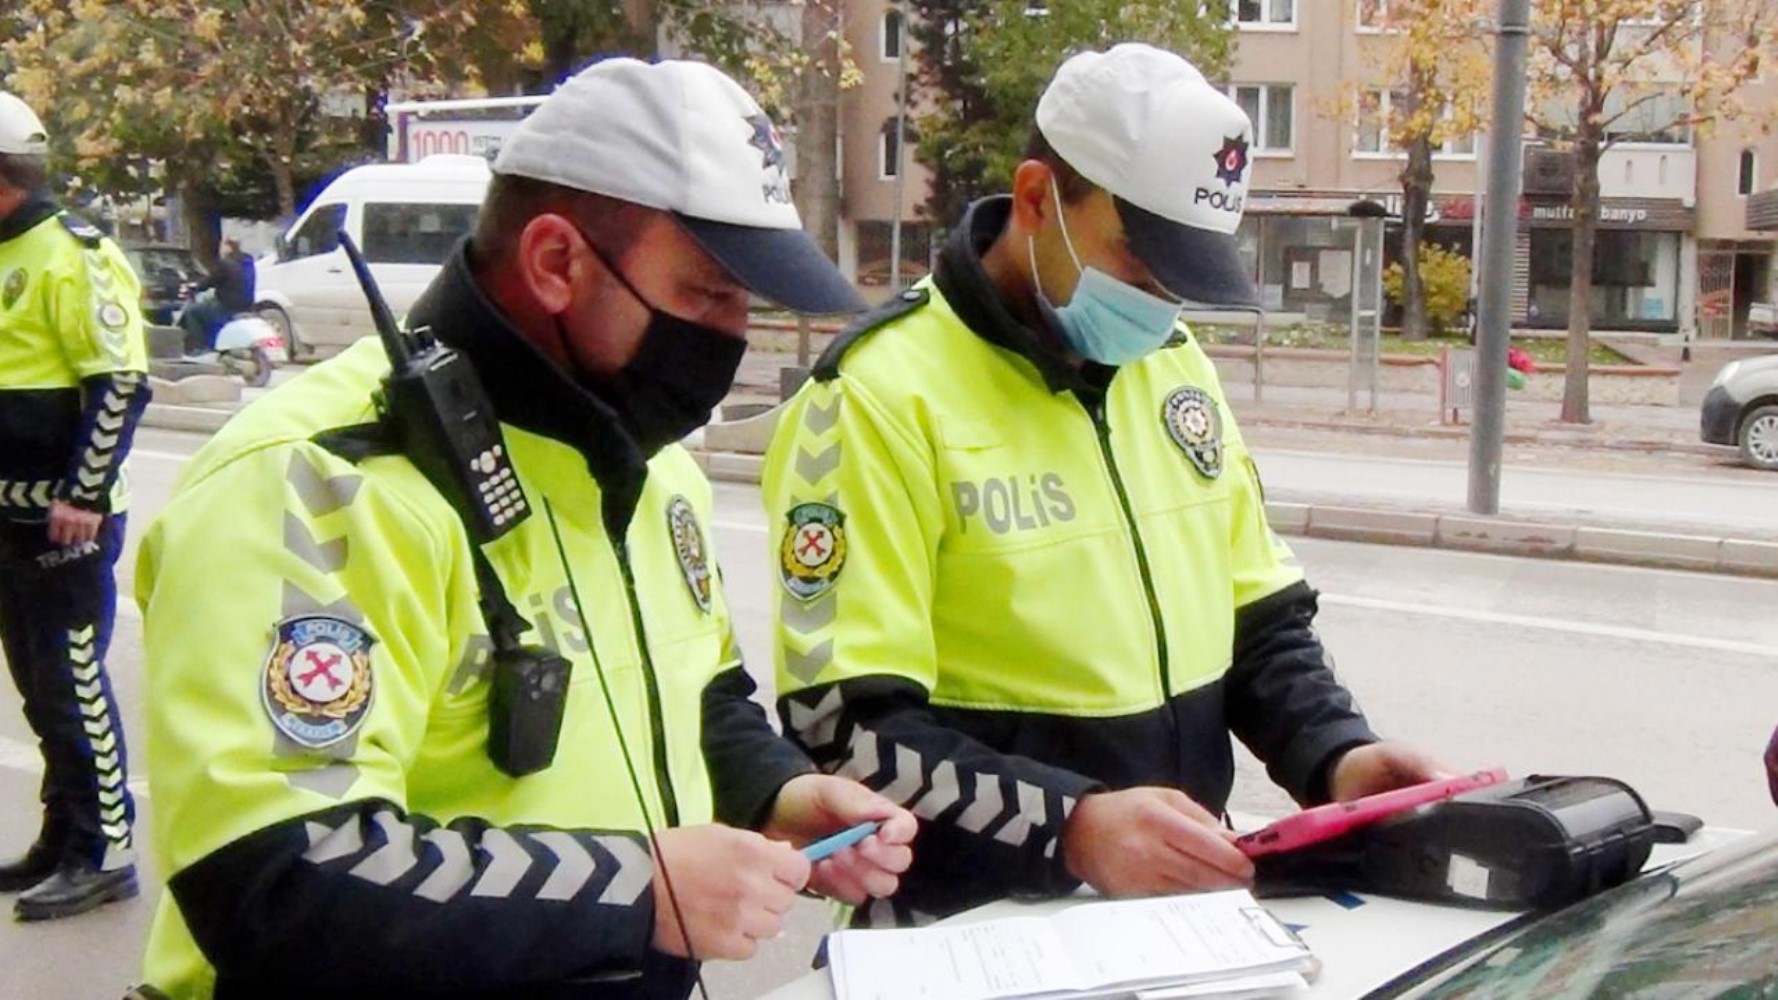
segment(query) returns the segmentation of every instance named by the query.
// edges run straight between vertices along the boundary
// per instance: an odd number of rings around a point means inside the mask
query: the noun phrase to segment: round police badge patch
[[[274,645],[266,664],[262,688],[262,701],[275,727],[295,743],[317,750],[335,744],[358,731],[369,711],[373,693],[370,651],[375,640],[360,626],[335,617],[318,615],[289,618],[277,624]]]
[[[128,323],[128,313],[118,302],[106,302],[99,307],[97,316],[101,325],[109,329],[120,329]]]
[[[786,591],[800,600],[809,601],[831,589],[844,565],[846,550],[843,513],[827,503],[812,502],[796,505],[787,514],[788,523],[781,547],[781,577]]]
[[[1214,400],[1202,389],[1186,386],[1174,390],[1165,401],[1162,414],[1163,422],[1173,440],[1186,455],[1200,474],[1209,479],[1218,478],[1223,467],[1222,433],[1220,413]]]
[[[684,496],[674,496],[667,506],[667,522],[675,553],[691,595],[700,610],[707,614],[712,611],[712,585],[707,543],[691,503]]]
[[[25,289],[27,282],[27,273],[22,267],[12,271],[6,278],[3,286],[0,286],[0,308],[10,309],[18,300]]]

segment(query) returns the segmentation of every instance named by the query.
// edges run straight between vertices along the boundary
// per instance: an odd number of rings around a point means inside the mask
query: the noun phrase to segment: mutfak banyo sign
[[[1661,231],[1689,231],[1695,223],[1695,210],[1676,200],[1638,199],[1605,199],[1600,206],[1598,222],[1601,228]],[[1570,227],[1575,220],[1575,210],[1569,202],[1551,203],[1532,202],[1527,219],[1533,228]]]

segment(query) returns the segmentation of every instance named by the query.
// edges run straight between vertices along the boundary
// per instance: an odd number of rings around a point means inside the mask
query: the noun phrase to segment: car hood
[[[1778,954],[1772,947],[1772,928],[1778,924],[1778,833],[1745,840],[1645,876],[1529,924],[1521,930],[1467,955],[1454,972],[1397,995],[1423,1000],[1486,996],[1559,996],[1568,997],[1769,995],[1760,991],[1778,985]]]
[[[1778,354],[1748,357],[1740,359],[1736,377],[1755,372],[1766,372],[1778,370]]]

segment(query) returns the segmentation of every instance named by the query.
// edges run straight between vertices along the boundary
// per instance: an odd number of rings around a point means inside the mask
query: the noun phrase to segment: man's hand
[[[1151,895],[1241,886],[1252,882],[1253,864],[1233,845],[1234,833],[1223,828],[1212,814],[1177,789],[1141,787],[1121,791],[1096,793],[1082,798],[1069,817],[1062,834],[1062,847],[1068,871],[1105,896]]]
[[[1343,802],[1424,782],[1454,777],[1454,773],[1420,751],[1400,743],[1385,741],[1355,748],[1340,758],[1329,781],[1329,793],[1335,801]]]
[[[742,960],[754,955],[759,941],[771,939],[781,932],[784,916],[795,904],[798,891],[808,882],[810,863],[795,848],[769,840],[754,832],[714,824],[664,830],[657,835],[658,850],[653,881],[655,908],[653,946],[658,950],[681,958]],[[672,894],[667,889],[662,870],[671,876]],[[683,932],[677,914],[683,917]]]
[[[855,845],[842,850],[815,865],[809,885],[819,893],[852,905],[859,905],[873,897],[893,896],[899,885],[899,875],[912,864],[911,843],[917,831],[917,820],[910,812],[853,780],[825,774],[804,774],[790,780],[781,788],[763,833],[775,839],[787,840],[801,846],[872,819],[882,823],[877,832]]]
[[[55,545],[63,548],[88,544],[94,541],[102,524],[104,514],[80,508],[61,500],[55,500],[49,509],[48,532],[49,540]]]

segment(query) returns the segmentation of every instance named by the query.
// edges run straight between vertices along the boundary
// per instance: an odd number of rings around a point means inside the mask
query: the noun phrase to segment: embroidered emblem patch
[[[1225,137],[1222,148],[1215,154],[1217,178],[1229,187],[1240,184],[1249,165],[1248,144],[1242,136]]]
[[[364,723],[374,695],[369,652],[375,641],[364,628],[336,617],[313,615],[289,618],[277,624],[273,649],[267,659],[262,686],[262,701],[274,727],[299,745],[316,749],[330,746],[352,735]]]
[[[827,503],[812,502],[797,505],[788,512],[786,530],[780,550],[782,583],[790,595],[808,602],[831,589],[844,565],[846,550],[843,513]]]
[[[1187,386],[1176,389],[1167,397],[1162,410],[1163,423],[1170,435],[1201,475],[1210,479],[1218,478],[1223,468],[1222,431],[1220,413],[1214,400],[1201,389]]]
[[[693,507],[684,496],[674,496],[667,506],[667,521],[671,540],[685,580],[695,604],[707,615],[712,609],[712,584],[707,545],[704,534]]]
[[[6,278],[3,286],[0,286],[0,308],[10,309],[21,296],[27,284],[27,273],[22,267],[12,271]]]
[[[115,330],[123,328],[128,323],[128,313],[118,302],[105,302],[98,308],[97,317],[101,325],[109,329]]]

